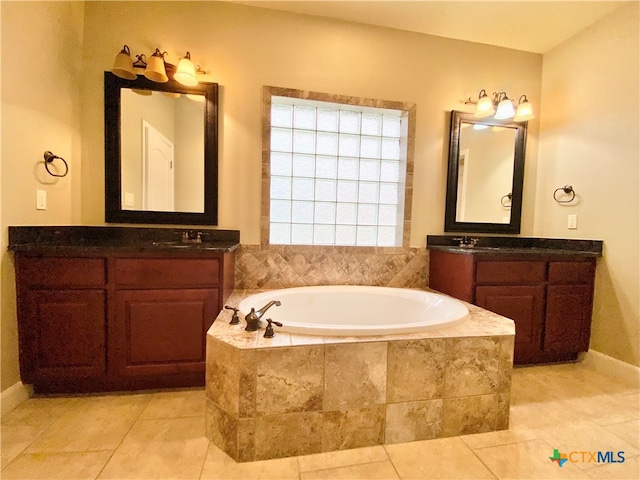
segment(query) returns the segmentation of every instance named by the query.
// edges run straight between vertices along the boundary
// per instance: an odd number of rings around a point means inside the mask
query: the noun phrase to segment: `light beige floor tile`
[[[509,429],[511,430],[506,430],[491,432],[469,435],[465,435],[460,437],[469,448],[473,449],[519,442],[523,441],[532,440],[538,438],[538,434],[534,430],[528,429]]]
[[[567,403],[561,400],[526,404],[511,405],[510,412],[510,429],[522,430],[523,429],[533,429],[563,425],[569,425],[579,421],[584,420],[584,416],[578,412],[571,409]]]
[[[585,396],[581,398],[572,399],[567,402],[568,407],[582,416],[588,418],[598,424],[604,425],[640,419],[640,399],[633,395],[614,395],[605,394],[594,396]]]
[[[564,399],[581,398],[585,396],[596,396],[604,394],[623,394],[638,391],[634,387],[607,376],[581,364],[563,364],[559,365],[551,365],[513,368],[512,398],[516,404]]]
[[[347,480],[372,479],[378,479],[382,480],[399,479],[398,475],[391,462],[387,460],[383,462],[368,463],[360,465],[354,465],[327,469],[302,472],[300,476],[301,480],[336,480],[343,479]]]
[[[2,480],[19,479],[23,480],[30,479],[36,480],[53,479],[69,480],[74,479],[95,479],[98,474],[111,455],[112,451],[98,451],[96,452],[50,453],[43,453],[21,454],[2,471]]]
[[[3,425],[1,427],[1,444],[0,448],[1,456],[1,467],[3,468],[29,446],[47,427],[41,427],[26,425]]]
[[[563,467],[559,467],[557,463],[551,461],[549,457],[553,455],[553,448],[543,440],[534,440],[505,445],[475,449],[474,452],[498,479],[579,479],[588,478],[587,474],[579,468],[568,462],[564,463]]]
[[[412,479],[461,479],[472,478],[476,479],[489,478],[495,478],[458,436],[451,438],[430,440],[400,444],[386,445],[384,447],[401,478]]]
[[[255,479],[274,480],[299,480],[298,462],[296,457],[241,463],[236,463],[233,459],[211,444],[209,447],[200,478],[203,480],[210,479],[221,479],[230,480],[234,479],[251,480]]]
[[[31,444],[26,451],[30,453],[43,452],[59,452],[112,450],[116,448],[129,430],[148,402],[150,396],[140,395],[88,397],[77,403],[61,418]]]
[[[27,425],[35,427],[48,427],[68,412],[77,406],[83,400],[80,398],[32,398],[27,400],[10,412],[2,416],[1,421],[2,425]]]
[[[133,479],[174,478],[186,479],[198,477],[207,451],[208,441],[204,435],[204,417],[187,417],[172,419],[150,419],[138,420],[118,447],[100,475],[100,479],[118,479],[129,478]]]
[[[204,389],[192,390],[166,392],[161,392],[150,395],[150,400],[140,416],[141,419],[158,418],[171,418],[197,416],[203,416],[205,413],[205,396]]]
[[[520,367],[513,370],[512,381],[512,398],[514,398],[514,404],[528,403],[544,401],[543,402],[576,397],[583,395],[598,395],[604,393],[602,389],[584,379],[584,371],[579,366],[571,365],[572,371],[566,371],[555,366]]]
[[[627,455],[634,456],[638,454],[638,450],[611,432],[602,427],[590,422],[581,422],[571,425],[567,425],[560,427],[542,429],[538,431],[539,436],[555,449],[556,447],[560,452],[583,451],[591,452],[598,451],[625,451]],[[595,466],[595,459],[593,464],[588,461],[579,461],[574,464],[580,468],[587,469]]]
[[[625,461],[622,463],[614,463],[606,464],[595,467],[586,471],[592,478],[607,480],[636,480],[640,478],[640,457],[636,456],[634,457],[625,457]]]
[[[301,472],[325,469],[375,462],[381,462],[390,459],[382,446],[369,447],[345,450],[302,456],[298,457],[299,467]]]
[[[637,449],[640,449],[640,420],[634,420],[617,424],[608,425],[604,428],[613,433]]]

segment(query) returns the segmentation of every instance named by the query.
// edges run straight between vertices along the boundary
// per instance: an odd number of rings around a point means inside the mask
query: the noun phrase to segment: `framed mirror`
[[[498,120],[491,118],[477,118],[471,113],[452,111],[451,117],[445,217],[445,232],[492,233],[515,234],[520,233],[527,123],[508,120]]]
[[[218,163],[218,84],[203,82],[191,88],[171,80],[166,83],[155,83],[141,76],[134,80],[121,79],[110,72],[104,72],[105,137],[105,221],[123,223],[180,224],[217,225]]]

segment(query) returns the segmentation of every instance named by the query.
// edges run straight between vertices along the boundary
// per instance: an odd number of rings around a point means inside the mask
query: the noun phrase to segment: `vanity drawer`
[[[99,287],[104,286],[106,278],[105,267],[105,258],[76,258],[54,257],[28,257],[17,254],[16,259],[16,267],[21,278],[25,279],[25,283],[32,287]]]
[[[545,281],[546,264],[542,261],[478,261],[476,268],[476,283],[490,285],[539,283]]]
[[[548,275],[549,283],[554,284],[589,284],[593,282],[595,271],[595,262],[550,262]]]
[[[220,264],[219,259],[160,259],[120,258],[115,260],[115,282],[118,287],[127,287],[145,288],[214,286],[219,284]]]

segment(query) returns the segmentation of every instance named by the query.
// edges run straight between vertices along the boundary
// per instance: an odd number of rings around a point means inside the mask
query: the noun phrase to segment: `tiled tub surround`
[[[425,248],[346,247],[251,245],[242,244],[236,253],[235,284],[237,289],[273,289],[314,285],[363,285],[426,289],[428,280],[428,254]]]
[[[514,328],[513,321],[469,304],[470,319],[464,324],[450,328],[419,333],[361,337],[322,337],[295,335],[279,332],[271,339],[263,338],[263,332],[246,332],[243,325],[229,325],[231,311],[223,310],[210,329],[207,337],[206,408],[206,432],[210,440],[238,462],[259,460],[500,430],[508,428],[513,350]],[[236,290],[227,303],[234,305],[255,291]]]

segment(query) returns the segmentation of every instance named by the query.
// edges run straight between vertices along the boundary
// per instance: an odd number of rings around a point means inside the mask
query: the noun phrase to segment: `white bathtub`
[[[281,289],[264,292],[249,296],[240,302],[239,307],[242,318],[253,308],[257,310],[273,300],[281,301],[281,306],[272,306],[262,318],[263,322],[268,318],[283,323],[283,327],[275,330],[299,334],[345,336],[373,335],[416,332],[444,328],[462,323],[469,317],[469,311],[460,301],[435,293],[409,289],[363,286],[316,286]]]

